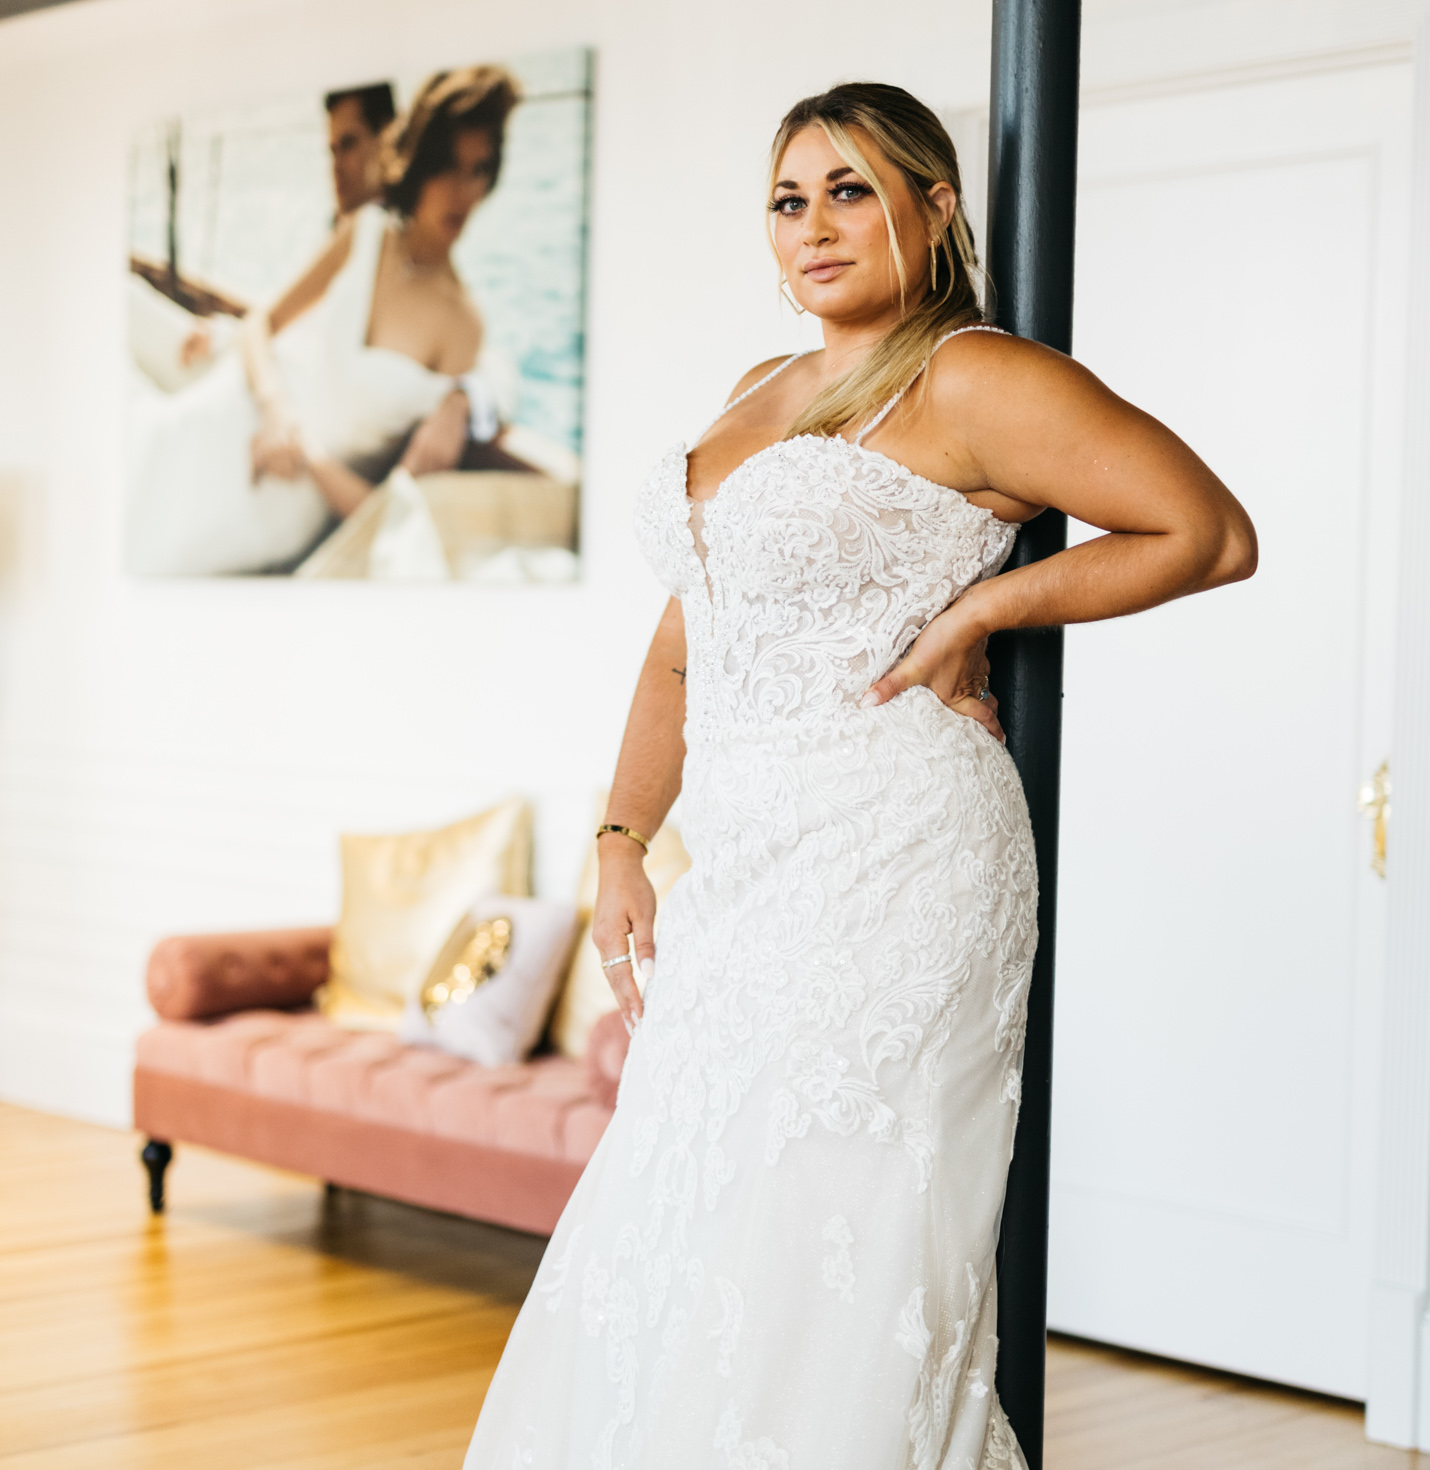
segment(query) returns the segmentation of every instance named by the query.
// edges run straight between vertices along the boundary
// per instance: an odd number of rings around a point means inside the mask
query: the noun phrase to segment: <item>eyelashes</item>
[[[829,198],[835,202],[852,203],[875,194],[869,185],[847,182],[834,185],[828,192]],[[804,196],[792,193],[778,196],[771,201],[768,207],[771,213],[791,217],[807,206],[809,202]]]

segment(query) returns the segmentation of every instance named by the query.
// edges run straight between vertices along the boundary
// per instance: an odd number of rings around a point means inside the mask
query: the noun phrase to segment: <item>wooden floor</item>
[[[185,1148],[170,1174],[170,1210],[160,1222],[147,1215],[135,1137],[0,1105],[0,1468],[19,1470],[459,1470],[466,1441],[508,1330],[540,1258],[540,1240],[347,1193],[328,1201],[315,1183]],[[1415,1455],[1365,1444],[1355,1407],[1061,1340],[1049,1348],[1048,1470],[1402,1470],[1422,1464]]]

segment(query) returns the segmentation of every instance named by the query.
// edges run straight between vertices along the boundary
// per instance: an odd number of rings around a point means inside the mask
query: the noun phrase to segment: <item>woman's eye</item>
[[[831,192],[834,199],[849,202],[866,197],[873,192],[869,187],[861,184],[846,183],[838,186]]]
[[[804,206],[806,202],[802,196],[792,195],[778,197],[772,201],[770,208],[772,212],[785,215],[791,215]]]

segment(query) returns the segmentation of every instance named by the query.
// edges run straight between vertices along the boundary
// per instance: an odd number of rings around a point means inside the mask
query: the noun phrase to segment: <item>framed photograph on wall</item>
[[[136,577],[277,576],[498,584],[571,581],[577,574],[592,55],[576,47],[513,61],[468,63],[427,76],[338,81],[329,92],[165,119],[145,129],[131,148],[127,310],[129,384],[124,559]]]

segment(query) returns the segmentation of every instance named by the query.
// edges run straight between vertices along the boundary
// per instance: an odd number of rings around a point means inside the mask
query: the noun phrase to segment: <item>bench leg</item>
[[[150,1139],[141,1151],[140,1157],[148,1173],[149,1181],[149,1197],[152,1213],[158,1214],[164,1211],[164,1187],[165,1173],[173,1157],[173,1151],[170,1143]]]

